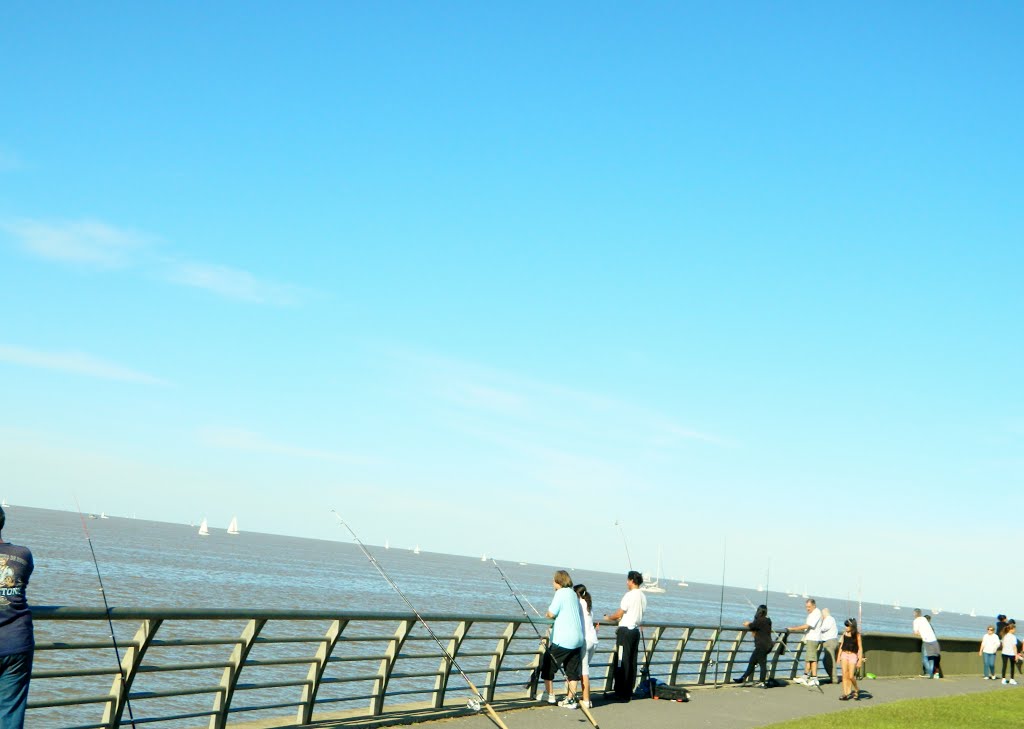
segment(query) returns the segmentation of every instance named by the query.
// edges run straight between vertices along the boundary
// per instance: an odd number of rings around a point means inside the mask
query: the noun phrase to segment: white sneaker
[[[934,679],[940,679],[941,677],[938,673],[934,673],[931,678]]]
[[[806,675],[794,679],[794,682],[800,684],[806,685],[807,683],[807,677]]]
[[[1018,685],[1018,683],[1017,681],[1013,679],[1009,679],[1009,685]]]
[[[1009,683],[1008,679],[1004,678],[1000,681],[1003,685],[1007,685]]]
[[[817,678],[813,677],[808,679],[806,683],[806,685],[815,687],[820,686],[820,682]]]
[[[566,697],[566,698],[557,702],[557,706],[571,710],[574,710],[578,708],[577,703],[575,699],[571,697]]]

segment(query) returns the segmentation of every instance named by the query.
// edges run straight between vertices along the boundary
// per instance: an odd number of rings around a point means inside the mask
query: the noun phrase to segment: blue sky
[[[7,7],[0,27],[0,458],[4,493],[10,502],[69,510],[76,494],[86,509],[224,527],[235,513],[245,529],[342,539],[329,511],[336,507],[368,542],[614,570],[625,566],[615,520],[622,521],[635,559],[650,569],[661,544],[668,573],[691,580],[717,581],[726,537],[729,582],[755,586],[770,566],[777,586],[842,597],[863,581],[865,598],[992,613],[1024,599],[1002,556],[1017,542],[1016,496],[1024,482],[1022,177],[1020,4],[991,2],[834,5],[812,3],[495,5],[473,3],[371,4],[167,3]]]

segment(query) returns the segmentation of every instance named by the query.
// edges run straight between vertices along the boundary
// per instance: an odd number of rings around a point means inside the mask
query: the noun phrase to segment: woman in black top
[[[863,664],[863,653],[862,638],[855,618],[849,618],[844,622],[845,630],[841,637],[839,653],[842,672],[843,695],[838,698],[842,700],[859,699],[859,690],[856,678],[857,669]]]
[[[754,649],[752,653],[746,670],[741,677],[734,679],[734,683],[742,683],[752,679],[755,664],[760,667],[760,686],[764,687],[767,677],[767,657],[773,644],[771,619],[767,616],[767,606],[762,604],[758,606],[752,621],[744,621],[744,625],[754,636]]]

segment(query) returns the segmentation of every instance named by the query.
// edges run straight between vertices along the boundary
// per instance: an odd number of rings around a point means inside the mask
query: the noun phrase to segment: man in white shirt
[[[821,634],[823,667],[830,683],[836,683],[835,668],[835,660],[839,644],[837,623],[828,608],[822,608]]]
[[[817,656],[821,643],[822,612],[817,608],[815,599],[807,599],[805,606],[808,615],[805,624],[788,628],[790,632],[806,632],[804,640],[806,674],[801,678],[796,678],[795,682],[813,686],[820,685],[816,676]]]
[[[616,633],[616,665],[614,673],[613,693],[616,700],[627,702],[631,699],[636,682],[638,649],[640,638],[640,631],[638,627],[641,623],[646,606],[646,596],[639,588],[643,581],[642,575],[636,571],[630,571],[627,576],[627,591],[620,602],[620,608],[613,613],[604,615],[604,620],[618,620],[619,624]]]
[[[934,668],[932,657],[938,655],[938,643],[937,638],[929,620],[923,616],[921,609],[914,609],[914,619],[912,625],[914,634],[920,637],[922,641],[922,663],[924,671],[924,675],[929,676],[937,675]]]

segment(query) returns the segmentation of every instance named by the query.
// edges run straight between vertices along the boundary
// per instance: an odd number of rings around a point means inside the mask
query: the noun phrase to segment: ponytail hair
[[[584,584],[576,584],[573,588],[579,598],[585,601],[588,612],[592,612],[592,597]]]

